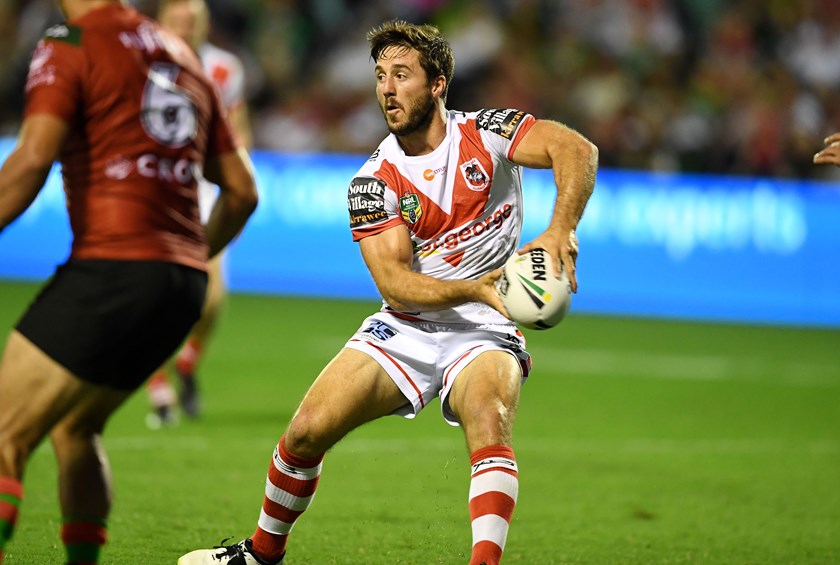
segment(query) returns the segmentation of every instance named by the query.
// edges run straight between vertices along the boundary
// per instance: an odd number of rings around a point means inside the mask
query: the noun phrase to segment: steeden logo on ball
[[[568,311],[571,300],[571,285],[566,274],[561,265],[559,278],[554,276],[553,258],[542,249],[536,249],[522,255],[514,254],[505,264],[503,274],[497,283],[497,290],[507,311],[515,322],[529,329],[548,329],[562,321]]]

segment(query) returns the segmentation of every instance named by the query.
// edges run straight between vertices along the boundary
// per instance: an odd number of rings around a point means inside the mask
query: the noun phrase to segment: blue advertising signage
[[[578,265],[579,292],[573,299],[573,312],[840,327],[840,188],[830,184],[761,178],[666,174],[602,169],[578,232],[581,250]],[[283,154],[256,151],[254,155],[261,202],[244,232],[230,248],[227,258],[229,284],[234,291],[368,299],[379,296],[349,231],[345,195],[350,180],[367,156]],[[44,279],[69,253],[70,238],[59,175],[53,171],[44,190],[25,214],[0,235],[0,278]],[[551,171],[527,169],[524,174],[525,220],[523,243],[537,236],[548,223],[556,193]],[[11,151],[11,140],[0,145],[0,155]]]

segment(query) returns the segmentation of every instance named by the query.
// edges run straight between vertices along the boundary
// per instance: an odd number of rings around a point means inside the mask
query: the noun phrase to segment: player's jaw
[[[389,131],[398,136],[405,136],[428,127],[432,120],[436,105],[430,93],[424,92],[406,103],[401,103],[393,96],[380,100],[380,107],[383,113]]]

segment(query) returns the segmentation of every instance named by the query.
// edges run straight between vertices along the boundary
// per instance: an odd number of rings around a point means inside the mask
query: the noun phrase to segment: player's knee
[[[503,402],[498,402],[490,409],[480,411],[479,420],[480,424],[489,429],[495,429],[504,430],[512,427],[512,423],[515,416],[515,410]]]
[[[24,437],[19,436],[2,431],[0,431],[0,476],[7,476],[18,477],[22,476],[26,462],[35,446],[33,442]]]
[[[325,433],[325,429],[316,416],[303,412],[299,412],[292,421],[285,435],[285,445],[290,452],[301,457],[317,457],[325,453],[331,447]]]
[[[57,458],[63,460],[76,457],[82,454],[101,452],[101,437],[104,427],[104,422],[97,418],[77,418],[69,417],[56,424],[50,432],[49,437]]]
[[[93,440],[93,434],[84,432],[80,430],[65,426],[57,426],[50,432],[50,440],[54,447],[57,453],[59,453],[64,450],[73,450],[76,446],[90,444]]]
[[[500,401],[496,401],[473,409],[467,409],[461,418],[462,423],[468,437],[475,438],[481,438],[482,443],[489,445],[510,443],[516,410],[514,406],[510,406]]]

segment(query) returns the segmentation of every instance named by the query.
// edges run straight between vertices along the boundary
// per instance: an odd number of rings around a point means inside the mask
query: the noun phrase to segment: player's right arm
[[[0,169],[0,232],[26,210],[33,201],[42,187],[54,162],[58,157],[62,146],[68,134],[68,124],[61,118],[52,114],[38,113],[28,116],[23,122],[16,147]]]
[[[593,191],[598,164],[598,148],[577,132],[560,123],[547,120],[537,120],[531,129],[525,133],[512,156],[513,163],[532,168],[552,168],[557,191],[553,212],[547,229],[535,239],[522,247],[520,253],[540,247],[546,249],[550,254],[561,262],[569,278],[573,291],[577,292],[577,281],[575,271],[575,263],[577,255],[577,244],[574,232],[580,220],[587,202]]]
[[[493,285],[500,276],[503,269],[497,269],[486,274],[476,280],[456,280],[446,281],[415,272],[412,268],[413,250],[411,239],[405,226],[397,226],[360,239],[360,247],[363,258],[382,297],[392,308],[402,311],[416,312],[445,309],[469,302],[484,302],[506,315],[504,307]]]
[[[215,203],[205,228],[209,249],[209,257],[211,258],[220,252],[241,230],[257,205],[258,197],[252,163],[245,149],[241,148],[216,157],[208,158],[205,167],[205,179],[219,186],[219,195]]]

